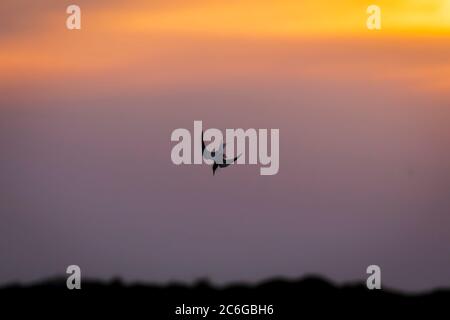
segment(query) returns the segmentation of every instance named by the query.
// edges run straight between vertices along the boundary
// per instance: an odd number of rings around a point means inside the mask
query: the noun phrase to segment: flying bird
[[[224,152],[225,142],[224,144],[223,142],[218,151],[212,150],[214,151],[209,152],[206,148],[204,141],[203,134],[203,130],[202,133],[202,137],[201,135],[202,143],[202,151],[203,157],[207,159],[214,160],[214,162],[212,166],[213,174],[214,176],[216,171],[219,168],[225,168],[227,167],[238,159],[240,155],[232,159],[227,159],[225,156]],[[222,161],[216,162],[216,159],[220,159],[220,157],[222,157]]]

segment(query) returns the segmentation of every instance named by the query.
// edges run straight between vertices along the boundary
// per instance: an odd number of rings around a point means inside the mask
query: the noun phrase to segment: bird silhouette
[[[215,175],[216,170],[219,168],[225,168],[227,167],[238,159],[240,155],[237,156],[231,159],[227,159],[225,156],[224,151],[225,143],[222,143],[218,151],[214,150],[210,152],[206,148],[204,141],[203,134],[203,130],[202,133],[202,137],[201,135],[202,143],[202,153],[204,158],[209,159],[214,161],[212,167],[213,175]],[[222,157],[221,161],[217,162],[216,160],[221,158],[219,157]]]

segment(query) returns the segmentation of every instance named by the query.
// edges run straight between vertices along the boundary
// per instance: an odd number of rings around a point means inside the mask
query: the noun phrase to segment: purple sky
[[[217,282],[233,280],[256,280],[277,275],[295,277],[310,273],[317,273],[338,281],[365,279],[365,269],[370,263],[382,266],[383,285],[412,290],[450,285],[449,228],[449,112],[445,107],[403,92],[391,92],[388,87],[375,99],[366,99],[380,92],[378,88],[335,86],[315,89],[306,82],[299,86],[285,87],[272,91],[257,86],[245,90],[231,85],[217,90],[188,89],[182,92],[138,96],[133,99],[93,98],[50,99],[45,103],[27,98],[17,99],[26,105],[3,108],[0,122],[1,200],[0,250],[2,258],[0,282],[28,281],[63,273],[68,264],[79,264],[85,276],[107,278],[118,275],[128,280],[162,281],[171,280],[190,280],[206,276]],[[213,177],[208,166],[174,166],[170,159],[170,132],[179,126],[191,129],[195,119],[203,121],[204,127],[233,128],[280,128],[280,173],[274,176],[259,176],[259,166],[235,166]]]

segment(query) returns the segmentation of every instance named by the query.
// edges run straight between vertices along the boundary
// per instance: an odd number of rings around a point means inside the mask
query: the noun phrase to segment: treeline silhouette
[[[254,285],[244,284],[234,284],[222,287],[213,286],[206,280],[201,280],[191,285],[172,283],[166,285],[138,284],[125,284],[118,279],[106,282],[90,280],[83,280],[81,290],[67,290],[65,278],[57,278],[30,285],[13,284],[0,288],[0,305],[4,313],[7,308],[14,309],[15,314],[42,315],[46,318],[54,317],[60,319],[75,316],[79,319],[97,316],[103,319],[110,317],[130,319],[305,319],[340,316],[346,319],[389,318],[393,316],[405,319],[422,315],[427,319],[435,319],[432,315],[439,314],[448,316],[450,308],[450,290],[437,290],[421,294],[405,294],[387,289],[368,290],[363,283],[338,286],[319,277],[310,277],[293,281],[275,279]],[[238,315],[220,314],[221,305],[242,305],[273,306],[273,314],[242,314]],[[176,309],[182,306],[210,307],[209,315],[177,315]]]

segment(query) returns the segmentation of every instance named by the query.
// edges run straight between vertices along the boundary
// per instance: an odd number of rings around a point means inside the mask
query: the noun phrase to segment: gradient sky
[[[296,277],[315,273],[339,282],[365,279],[365,268],[371,264],[381,265],[383,286],[409,290],[423,290],[450,285],[450,0],[376,1],[382,11],[382,31],[366,30],[366,8],[372,1],[117,1],[3,0],[0,6],[0,282],[31,281],[63,273],[68,264],[80,264],[84,276],[107,279],[115,275],[130,281],[192,280],[205,276],[219,283],[242,280],[255,281],[274,276]],[[170,157],[170,133],[177,128],[192,129],[194,120],[203,120],[204,128],[280,128],[280,173],[274,176],[259,176],[259,166],[234,166],[213,177],[208,166],[173,166]],[[82,31],[68,31],[65,27],[66,7],[74,2],[82,8]]]

